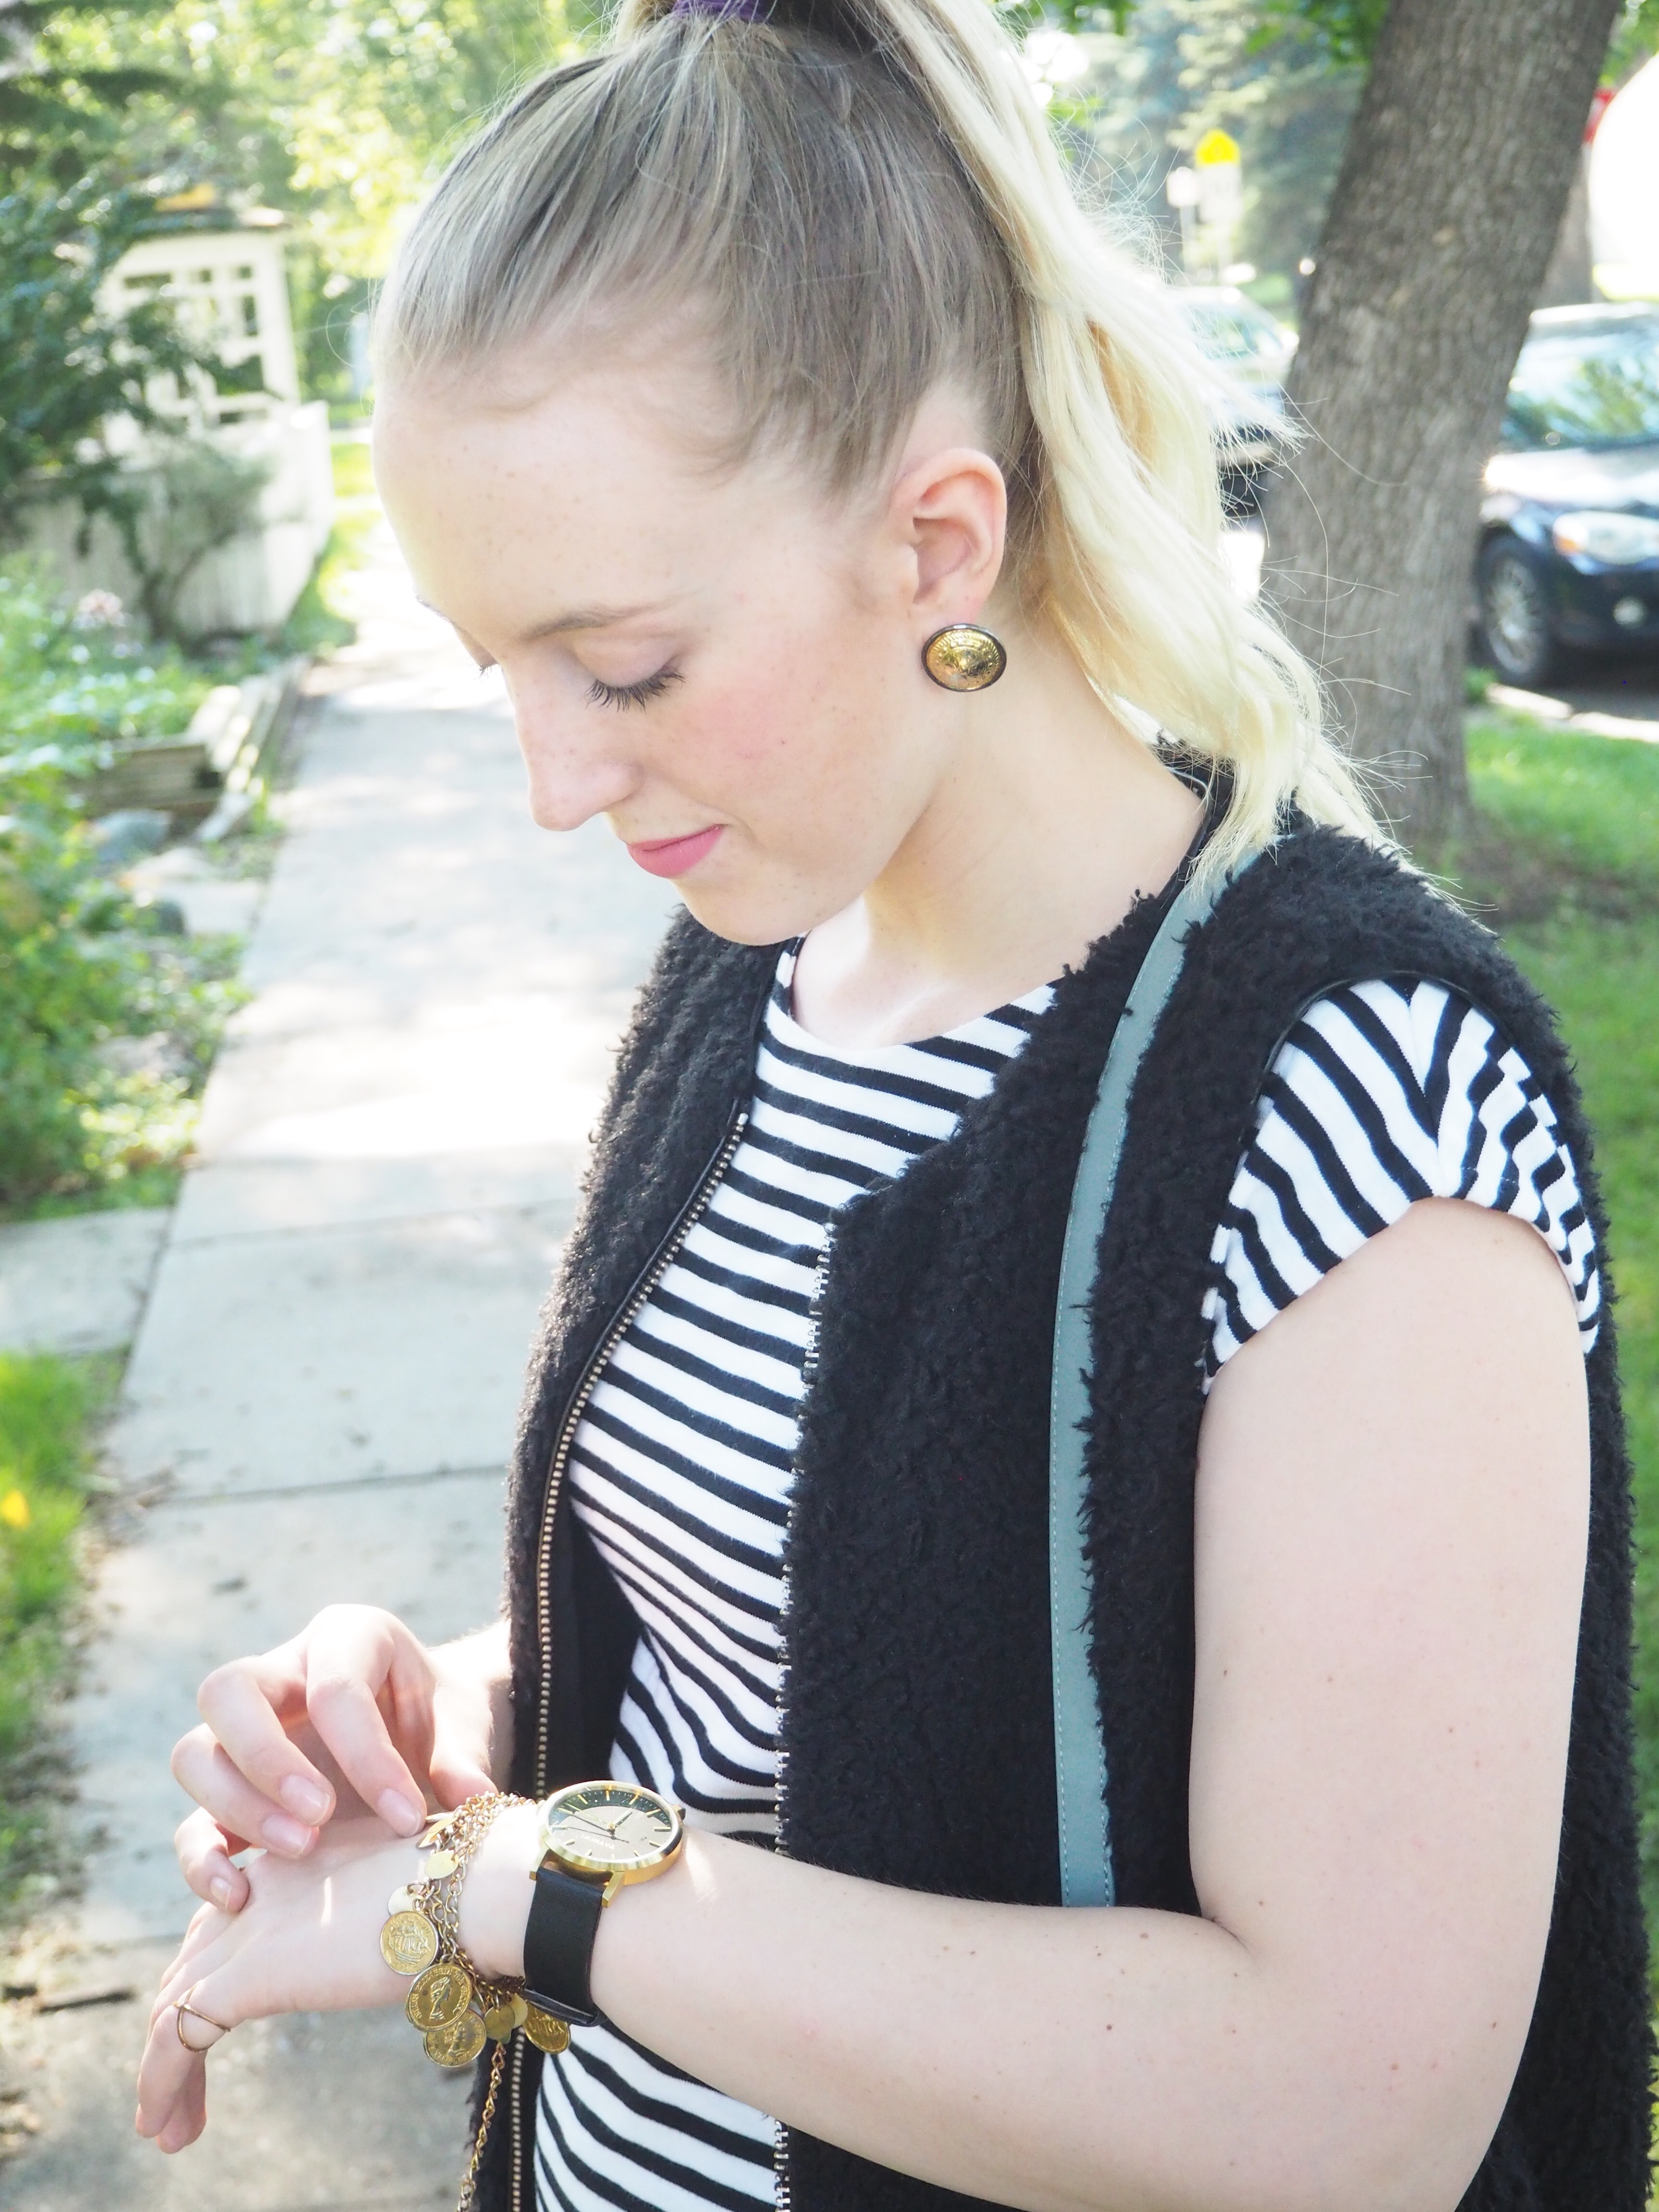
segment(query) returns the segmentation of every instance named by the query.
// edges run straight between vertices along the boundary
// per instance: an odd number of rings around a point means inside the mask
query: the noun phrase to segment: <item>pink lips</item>
[[[686,872],[710,852],[722,834],[724,824],[717,824],[692,835],[679,838],[629,843],[627,848],[634,860],[649,873],[671,879]]]

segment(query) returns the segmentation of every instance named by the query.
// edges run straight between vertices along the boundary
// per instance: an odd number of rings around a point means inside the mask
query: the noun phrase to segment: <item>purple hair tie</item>
[[[670,13],[672,17],[708,16],[718,20],[736,19],[750,23],[763,22],[770,12],[770,0],[674,0]]]

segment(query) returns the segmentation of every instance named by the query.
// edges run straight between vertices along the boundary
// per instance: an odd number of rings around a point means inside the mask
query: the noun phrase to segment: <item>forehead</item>
[[[470,629],[483,605],[495,622],[511,621],[526,599],[631,600],[682,587],[687,568],[706,568],[714,550],[761,507],[777,514],[776,494],[763,499],[750,471],[714,467],[695,377],[653,376],[624,365],[610,371],[561,378],[527,395],[494,380],[458,379],[392,386],[378,401],[374,434],[375,479],[422,597]]]
[[[718,488],[697,450],[694,419],[675,406],[672,381],[653,388],[624,370],[610,378],[592,374],[558,379],[535,392],[503,392],[497,382],[461,378],[390,387],[377,404],[373,439],[376,480],[389,506],[423,514],[434,508],[464,524],[472,509],[488,505],[503,520],[520,519],[520,509],[575,508],[597,498],[615,499],[648,481],[659,501],[679,504]]]

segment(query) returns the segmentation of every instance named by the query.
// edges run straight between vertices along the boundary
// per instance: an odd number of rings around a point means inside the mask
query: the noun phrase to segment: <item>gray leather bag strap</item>
[[[1106,1749],[1088,1644],[1091,1582],[1084,1534],[1085,1422],[1089,1413],[1092,1356],[1090,1321],[1103,1228],[1115,1184],[1131,1096],[1144,1056],[1182,964],[1188,933],[1204,919],[1248,859],[1216,879],[1183,884],[1158,930],[1132,988],[1109,1048],[1083,1146],[1066,1230],[1056,1315],[1050,1413],[1049,1552],[1052,1675],[1061,1900],[1064,1906],[1109,1905],[1115,1902]]]

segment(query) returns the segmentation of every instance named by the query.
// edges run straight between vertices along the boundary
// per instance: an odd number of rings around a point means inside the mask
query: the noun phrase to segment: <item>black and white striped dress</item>
[[[719,1189],[610,1359],[573,1442],[572,1502],[642,1624],[610,1771],[678,1798],[693,1823],[729,1834],[774,1835],[781,1554],[816,1273],[831,1217],[853,1197],[951,1135],[964,1105],[987,1094],[1051,1002],[1046,985],[994,1013],[926,1042],[861,1050],[830,1047],[802,1031],[790,1013],[793,954],[781,957],[756,1066],[750,1119]],[[1423,1196],[1462,1197],[1517,1215],[1547,1237],[1571,1284],[1586,1351],[1594,1340],[1600,1294],[1590,1231],[1551,1108],[1525,1065],[1482,1015],[1437,985],[1369,982],[1334,993],[1309,1011],[1274,1060],[1212,1251],[1207,1375],[1331,1267]],[[544,2067],[536,2154],[541,2212],[730,2212],[775,2203],[773,2119],[684,2075],[604,2023],[574,2031],[569,2051]]]

